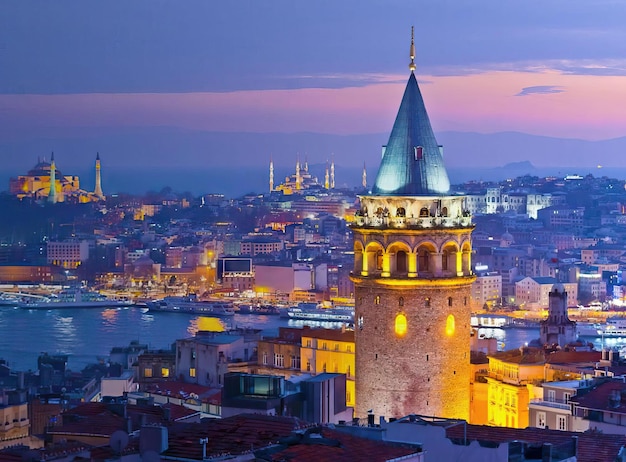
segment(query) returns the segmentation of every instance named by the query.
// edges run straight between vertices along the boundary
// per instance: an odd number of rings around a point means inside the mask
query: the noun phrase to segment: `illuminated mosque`
[[[51,203],[64,202],[73,202],[84,203],[106,200],[102,190],[101,177],[101,167],[99,154],[96,155],[95,166],[95,182],[94,191],[90,192],[80,189],[79,176],[65,175],[57,168],[53,152],[49,163],[43,158],[25,175],[10,179],[9,190],[11,194],[21,198],[33,198],[37,200],[46,200]]]
[[[350,277],[355,285],[355,363],[356,387],[355,416],[362,417],[373,414],[393,418],[414,414],[468,419],[470,406],[470,289],[475,279],[471,269],[471,236],[474,226],[463,196],[450,195],[450,182],[443,162],[442,147],[436,141],[415,75],[415,47],[412,33],[410,52],[410,74],[387,145],[383,147],[383,155],[371,193],[359,196],[360,206],[352,226],[354,238],[354,267]]]
[[[274,167],[273,162],[270,158],[269,175],[269,192],[280,191],[285,195],[300,194],[307,192],[312,189],[327,189],[325,190],[335,189],[335,165],[333,157],[330,162],[327,161],[325,170],[324,183],[320,182],[317,177],[312,176],[309,172],[308,162],[305,157],[304,164],[301,164],[298,156],[294,174],[286,177],[284,182],[275,186],[274,177]],[[364,164],[362,175],[362,185],[365,189],[367,180],[366,170]]]

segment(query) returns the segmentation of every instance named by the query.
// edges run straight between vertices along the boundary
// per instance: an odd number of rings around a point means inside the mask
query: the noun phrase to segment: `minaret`
[[[50,187],[48,197],[48,202],[53,203],[57,202],[56,179],[56,170],[54,158],[54,155],[53,151],[51,155],[50,174]]]
[[[269,188],[270,192],[273,192],[274,190],[274,170],[273,161],[272,157],[270,157],[269,174]]]
[[[99,154],[98,152],[96,156],[95,171],[95,182],[94,195],[101,200],[105,199],[102,189],[101,184],[101,167]]]
[[[308,173],[308,157],[305,153],[304,171],[306,173]]]
[[[352,226],[355,260],[351,278],[355,286],[355,416],[362,418],[369,414],[397,418],[411,414],[468,419],[470,404],[470,290],[475,278],[471,270],[471,234],[474,227],[469,212],[463,208],[465,197],[450,195],[448,178],[414,73],[414,44],[412,32],[410,74],[371,194],[359,196],[360,209]]]
[[[328,160],[326,164],[325,175],[325,181],[324,185],[325,189],[329,189],[330,188],[329,171]]]
[[[335,188],[335,170],[334,157],[334,153],[331,157],[330,177],[330,188],[333,189]]]
[[[301,188],[301,178],[300,165],[299,156],[298,154],[296,165],[296,190],[300,190]]]
[[[362,174],[362,186],[365,190],[367,187],[367,177],[366,166],[365,162],[364,162]]]

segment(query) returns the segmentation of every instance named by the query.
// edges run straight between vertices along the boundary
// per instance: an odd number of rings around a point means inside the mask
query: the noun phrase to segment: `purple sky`
[[[74,136],[82,131],[105,129],[109,131],[156,127],[224,132],[313,132],[344,135],[389,132],[408,74],[408,53],[411,24],[416,28],[417,72],[435,131],[467,131],[485,133],[516,131],[539,135],[596,140],[626,136],[626,2],[602,0],[514,1],[490,0],[466,3],[457,0],[337,1],[250,0],[237,2],[197,0],[173,1],[152,0],[118,1],[66,0],[62,2],[23,0],[0,2],[0,159],[15,155],[5,146],[38,136]],[[34,158],[42,153],[23,153]]]

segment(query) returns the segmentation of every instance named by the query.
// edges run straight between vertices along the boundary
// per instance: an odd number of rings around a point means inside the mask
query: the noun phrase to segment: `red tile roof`
[[[576,402],[581,407],[598,410],[604,410],[617,413],[626,413],[626,383],[619,380],[612,380],[599,385],[582,395],[571,398],[571,402]],[[610,400],[613,395],[615,398]]]
[[[67,435],[69,439],[73,435],[89,435],[107,437],[118,430],[128,431],[128,419],[130,419],[131,430],[138,430],[142,424],[169,424],[173,420],[180,417],[186,417],[197,412],[171,403],[167,407],[170,413],[168,418],[163,407],[159,406],[148,406],[126,405],[126,419],[119,412],[114,412],[112,406],[105,403],[85,403],[63,413],[63,423],[51,429],[48,433]],[[122,409],[122,405],[118,405]]]
[[[285,448],[272,453],[271,460],[278,461],[291,460],[301,462],[351,462],[355,461],[382,462],[392,459],[402,457],[421,452],[421,448],[417,445],[398,444],[368,439],[322,427],[313,430],[308,437],[303,435],[299,440],[294,438]]]
[[[569,432],[554,430],[534,428],[521,429],[472,425],[467,425],[465,429],[463,425],[457,425],[446,428],[446,437],[458,439],[463,439],[465,430],[468,439],[485,442],[504,443],[515,441],[540,444],[549,443],[556,445],[571,441],[573,436],[578,438],[577,451],[577,462],[613,462],[621,447],[626,445],[626,435],[616,435],[593,433],[588,432],[584,433]]]
[[[594,363],[601,360],[601,351],[571,351],[559,350],[547,355],[546,362],[552,364],[560,364],[583,363]]]
[[[179,381],[163,381],[141,385],[141,391],[181,399],[188,399],[192,393],[198,396],[200,401],[216,405],[221,405],[221,389],[208,387],[196,384]]]
[[[207,438],[206,449],[207,457],[214,457],[219,455],[238,454],[246,453],[252,450],[266,447],[289,435],[295,430],[306,427],[310,425],[296,418],[247,414],[242,414],[223,419],[216,419],[201,423],[175,424],[169,429],[169,448],[164,454],[168,456],[193,459],[198,460],[202,458],[202,445],[198,442],[203,438]]]

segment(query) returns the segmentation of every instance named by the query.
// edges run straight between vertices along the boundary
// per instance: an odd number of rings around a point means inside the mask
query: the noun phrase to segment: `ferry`
[[[227,317],[234,316],[235,312],[232,303],[227,301],[204,301],[198,300],[197,295],[193,294],[186,296],[168,296],[162,299],[145,302],[149,312],[171,312],[178,313],[195,314],[219,317]]]
[[[311,303],[301,303],[297,306],[287,308],[283,316],[296,320],[325,321],[352,323],[354,323],[354,307],[350,306],[336,306],[332,308],[327,308]]]
[[[588,337],[611,337],[613,338],[626,337],[626,318],[609,318],[606,323],[577,323],[577,332],[579,336]]]
[[[26,297],[23,293],[21,299],[15,306],[24,309],[46,309],[87,308],[107,308],[133,306],[132,302],[121,300],[112,300],[97,292],[81,289],[76,290],[65,290],[58,293],[44,296],[32,296]]]

